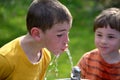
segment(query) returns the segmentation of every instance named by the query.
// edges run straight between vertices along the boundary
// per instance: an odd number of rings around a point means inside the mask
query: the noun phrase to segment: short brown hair
[[[118,8],[109,8],[107,9],[102,11],[96,18],[94,22],[94,30],[95,32],[97,28],[101,28],[105,27],[110,26],[110,28],[114,29],[120,32],[120,9]]]
[[[44,33],[46,30],[51,28],[54,24],[59,23],[63,23],[65,21],[71,24],[72,20],[72,18],[71,14],[67,8],[61,3],[57,0],[34,0],[30,6],[27,14],[26,23],[28,31],[29,31],[29,33],[32,28],[33,27],[37,27],[43,30]]]

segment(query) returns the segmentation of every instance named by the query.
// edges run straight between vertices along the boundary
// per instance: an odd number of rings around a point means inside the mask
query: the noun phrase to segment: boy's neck
[[[39,51],[43,48],[39,49],[41,48],[36,46],[38,44],[36,43],[35,43],[34,39],[28,34],[24,36],[23,36],[20,41],[22,48],[24,51],[27,57],[30,61],[30,62],[34,63],[39,62],[40,59],[42,55],[42,51]]]
[[[110,64],[112,64],[120,62],[120,49],[118,53],[105,54],[101,54],[101,55],[106,62]]]

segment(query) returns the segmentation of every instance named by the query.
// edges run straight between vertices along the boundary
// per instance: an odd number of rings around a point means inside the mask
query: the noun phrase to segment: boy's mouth
[[[63,49],[63,51],[67,51],[68,49],[68,47],[67,47]]]

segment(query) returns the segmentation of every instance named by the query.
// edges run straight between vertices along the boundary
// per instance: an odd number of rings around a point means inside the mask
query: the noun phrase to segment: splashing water
[[[59,55],[55,56],[54,56],[50,64],[48,65],[52,67],[48,70],[47,74],[52,72],[53,70],[55,72],[55,76],[58,77],[58,65],[57,60],[59,57]],[[69,49],[66,49],[65,52],[67,53],[71,66],[71,70],[73,67],[73,63],[71,55]],[[45,80],[47,80],[48,75],[46,75]]]
[[[57,60],[59,57],[59,55],[56,56],[55,55],[49,65],[50,66],[51,66],[50,70],[48,70],[47,74],[53,71],[55,71],[55,76],[58,77],[58,70],[57,66],[58,66]],[[45,80],[47,80],[47,76],[48,77],[46,74]]]
[[[73,68],[73,64],[72,57],[70,53],[70,51],[71,50],[67,49],[65,50],[69,58],[71,66],[71,70]]]
[[[56,57],[55,55],[51,63],[50,64],[51,67],[53,64],[53,68],[55,72],[56,77],[58,77],[58,67],[57,69],[58,65],[57,60],[59,56],[58,54]]]

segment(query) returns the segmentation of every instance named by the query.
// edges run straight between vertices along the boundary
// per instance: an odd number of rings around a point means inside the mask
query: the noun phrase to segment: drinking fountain
[[[57,80],[81,80],[80,77],[81,70],[80,70],[78,66],[74,66],[72,69],[71,75],[70,78],[66,78],[56,79]]]

